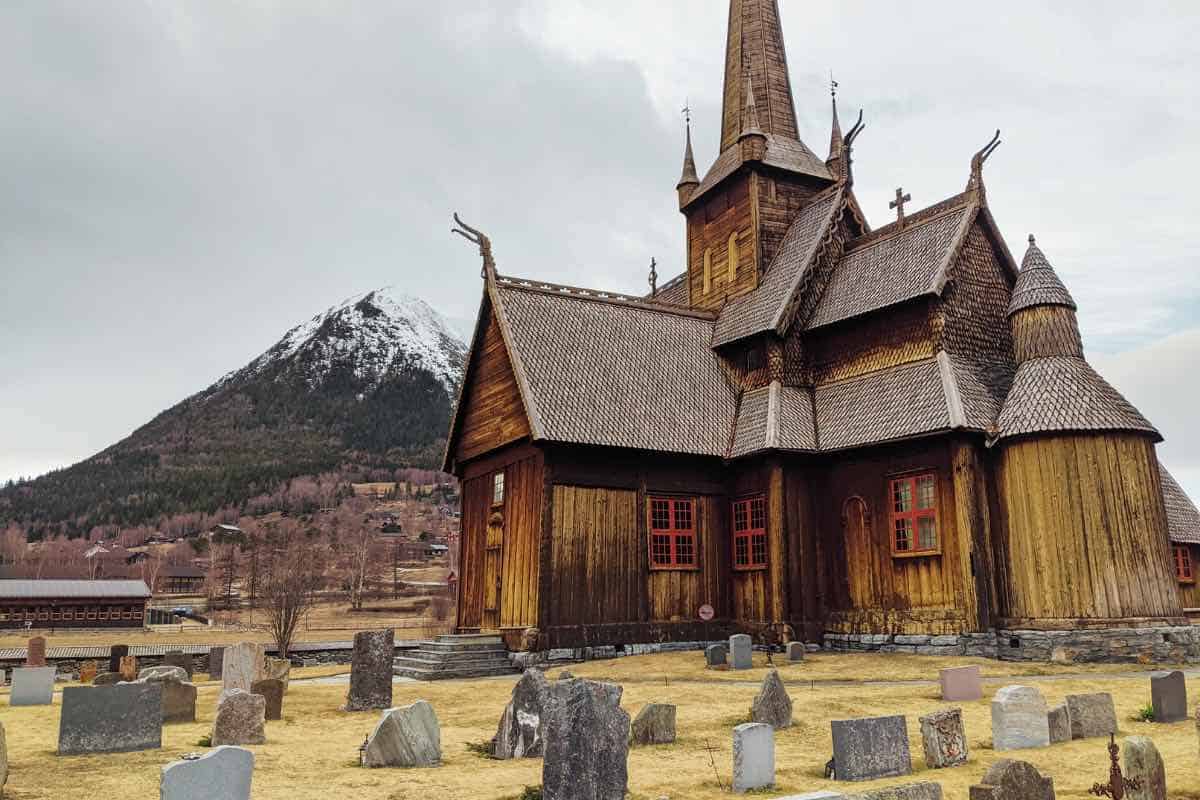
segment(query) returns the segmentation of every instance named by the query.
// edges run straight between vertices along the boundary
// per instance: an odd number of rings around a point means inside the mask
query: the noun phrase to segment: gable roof
[[[723,308],[717,321],[712,344],[720,346],[766,331],[774,331],[782,336],[786,312],[793,298],[800,289],[805,279],[815,268],[814,264],[821,245],[841,210],[844,191],[840,188],[834,188],[817,197],[799,213],[788,229],[777,253],[757,289],[732,300]]]
[[[151,592],[142,580],[71,580],[39,579],[37,580],[0,580],[0,598],[9,599],[51,599],[60,598],[83,599],[108,599],[147,598],[151,597]]]
[[[714,315],[647,302],[642,299],[498,277],[493,292],[503,323],[502,330],[523,391],[539,416],[533,439],[705,455],[724,456],[729,441],[738,398],[710,344]]]
[[[960,249],[979,208],[963,194],[909,217],[903,227],[893,224],[877,230],[848,244],[806,326],[810,330],[839,322],[925,295],[939,293],[947,271]]]
[[[1164,501],[1166,507],[1169,537],[1172,542],[1184,544],[1200,544],[1200,512],[1160,460],[1159,465]]]

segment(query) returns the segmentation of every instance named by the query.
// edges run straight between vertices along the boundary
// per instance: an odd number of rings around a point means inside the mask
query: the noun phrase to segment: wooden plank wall
[[[799,212],[819,190],[818,186],[778,173],[767,175],[753,173],[752,195],[758,204],[756,216],[759,242],[759,259],[756,266],[761,271],[765,271],[777,253],[789,227]]]
[[[1003,445],[996,474],[1001,519],[996,540],[996,559],[1008,565],[998,589],[998,600],[1005,625],[1052,627],[1119,618],[1180,618],[1179,593],[1167,546],[1166,516],[1153,442],[1143,436],[1108,432],[1102,435],[1068,435],[1022,440]]]
[[[462,481],[462,515],[459,578],[458,627],[466,629],[478,629],[482,624],[484,567],[484,553],[488,518],[490,509],[491,491],[490,474]]]
[[[696,620],[699,606],[709,603],[716,609],[722,607],[720,600],[728,591],[720,583],[723,567],[730,561],[723,545],[728,541],[728,510],[722,497],[700,496],[696,502],[698,547],[700,554],[698,568],[694,570],[647,570],[647,588],[648,620],[675,622]],[[649,526],[649,503],[643,502],[645,524]],[[648,561],[647,548],[639,548],[643,561]]]
[[[511,364],[495,314],[489,304],[485,310],[487,321],[482,340],[474,353],[467,371],[467,384],[461,401],[463,405],[454,453],[457,461],[462,462],[502,447],[530,435],[530,429]]]
[[[543,499],[543,455],[539,452],[505,466],[504,539],[500,617],[500,628],[522,628],[537,626],[539,575],[539,549],[542,521]]]
[[[638,500],[637,491],[560,485],[553,487],[552,516],[551,594],[556,600],[551,604],[549,625],[575,625],[638,620],[641,602],[641,562],[645,557],[638,545]]]
[[[821,474],[814,496],[818,505],[820,548],[827,578],[824,589],[830,629],[845,632],[945,633],[966,629],[967,621],[961,607],[965,591],[963,554],[960,546],[955,491],[948,441],[936,441],[879,448],[839,459]],[[938,475],[940,555],[892,557],[890,514],[890,478],[915,471],[932,471]]]
[[[936,353],[936,343],[931,323],[931,309],[928,301],[920,300],[888,313],[822,329],[807,338],[807,354],[811,370],[811,379],[817,382],[827,382],[849,378],[931,357]]]
[[[688,212],[689,287],[691,307],[712,310],[720,308],[727,298],[742,294],[756,287],[758,280],[756,242],[749,176],[743,175],[730,179],[724,186],[713,189]],[[728,240],[732,233],[738,233],[739,261],[736,280],[731,284],[728,280]],[[711,251],[711,286],[707,295],[703,290],[704,256],[706,249]]]

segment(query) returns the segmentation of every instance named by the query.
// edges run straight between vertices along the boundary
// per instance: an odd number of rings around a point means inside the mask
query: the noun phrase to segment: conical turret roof
[[[1048,261],[1032,235],[1029,238],[1029,247],[1023,259],[1021,269],[1012,295],[1008,312],[1010,315],[1023,309],[1035,306],[1050,305],[1064,306],[1076,311],[1077,306],[1071,295]]]

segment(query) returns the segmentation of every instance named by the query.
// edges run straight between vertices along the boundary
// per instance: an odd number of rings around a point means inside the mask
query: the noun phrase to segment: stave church
[[[834,97],[827,155],[820,157],[800,136],[776,0],[730,0],[718,157],[705,172],[694,163],[689,124],[677,194],[687,234],[683,273],[638,296],[526,280],[499,272],[487,236],[463,226],[483,257],[483,296],[449,436],[444,468],[461,479],[463,499],[457,630],[501,633],[510,648],[534,651],[693,642],[745,631],[768,643],[797,639],[826,648],[988,656],[1009,659],[1181,661],[1200,658],[1200,631],[1187,616],[1199,603],[1200,513],[1157,460],[1157,428],[1088,364],[1076,319],[1076,303],[1047,256],[1054,244],[1029,238],[1019,262],[1009,250],[988,201],[983,169],[999,138],[963,161],[964,191],[918,211],[898,189],[894,220],[873,228],[855,198],[853,157],[863,118],[843,130]]]

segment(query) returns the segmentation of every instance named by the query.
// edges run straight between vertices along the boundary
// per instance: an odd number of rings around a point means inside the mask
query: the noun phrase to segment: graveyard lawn
[[[990,765],[1003,756],[1028,760],[1054,778],[1059,798],[1084,798],[1091,784],[1108,779],[1104,740],[1077,741],[1044,749],[997,753],[991,750],[989,698],[1001,684],[985,680],[985,700],[961,703],[971,758],[964,766],[935,771],[924,768],[918,717],[945,706],[938,697],[937,669],[975,660],[867,655],[818,655],[780,669],[795,707],[794,726],[776,733],[777,790],[771,796],[822,789],[861,791],[916,780],[939,780],[948,799],[964,798]],[[516,678],[452,682],[395,684],[394,705],[403,706],[424,698],[432,704],[440,722],[444,766],[430,769],[364,769],[357,767],[358,747],[379,718],[379,712],[339,712],[348,685],[294,682],[284,700],[283,721],[266,723],[266,745],[255,746],[254,799],[289,800],[319,792],[324,800],[428,800],[471,798],[494,800],[519,797],[524,786],[540,784],[541,760],[493,761],[468,749],[491,738]],[[633,800],[726,798],[731,774],[732,727],[744,721],[766,670],[756,657],[755,668],[732,675],[695,669],[704,656],[697,652],[645,656],[569,667],[579,677],[621,680],[625,688],[622,706],[633,716],[648,702],[677,704],[677,743],[632,749],[629,761],[630,790]],[[160,751],[63,758],[55,756],[60,697],[53,706],[3,708],[11,767],[5,800],[55,799],[77,795],[83,775],[90,795],[156,798],[161,765],[202,748],[197,744],[211,729],[218,688],[211,684],[200,687],[196,723],[166,725]],[[1141,735],[1153,738],[1167,765],[1170,798],[1200,800],[1200,767],[1195,726],[1191,720],[1163,726],[1133,720],[1150,698],[1149,678],[1129,675],[1126,667],[1065,668],[983,662],[985,677],[998,672],[1084,672],[1084,676],[1033,681],[1053,707],[1067,695],[1101,691],[1113,693],[1122,736]],[[830,719],[905,714],[915,770],[911,777],[847,784],[823,780],[823,767],[831,754]],[[933,680],[927,684],[843,685],[811,681],[848,680]],[[1200,679],[1188,679],[1193,704],[1200,698]],[[706,746],[714,747],[715,775]]]

